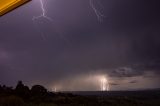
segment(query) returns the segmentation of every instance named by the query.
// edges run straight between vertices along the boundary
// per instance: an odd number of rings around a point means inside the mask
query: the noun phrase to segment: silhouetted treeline
[[[69,93],[56,93],[48,91],[44,86],[40,85],[33,85],[31,88],[31,90],[28,86],[24,85],[22,81],[18,81],[18,82],[15,88],[11,87],[7,87],[6,85],[0,85],[0,106],[20,106],[22,105],[23,106],[22,104],[28,103],[35,104],[48,103],[52,103],[54,102],[59,104],[59,100],[56,100],[56,98],[63,97],[72,97],[73,95]],[[18,105],[20,103],[21,105]],[[14,104],[15,102],[15,105]]]
[[[0,84],[0,95],[5,96],[14,95],[21,98],[25,101],[35,101],[35,97],[37,100],[40,99],[42,99],[38,101],[45,101],[47,97],[48,98],[52,96],[52,98],[55,94],[51,92],[48,92],[46,88],[41,85],[35,85],[30,88],[32,89],[29,89],[29,87],[25,85],[24,85],[22,81],[20,81],[16,84],[18,85],[13,89],[13,87],[8,87],[4,85],[2,87]]]
[[[106,93],[106,95],[88,95],[82,96],[78,95],[74,95],[70,93],[59,93],[49,92],[46,88],[41,85],[35,85],[30,88],[28,86],[24,85],[22,81],[19,81],[16,86],[15,88],[11,87],[8,87],[4,85],[0,85],[0,106],[160,106],[160,90],[143,91],[127,92],[129,91],[123,92],[101,92],[102,94]]]

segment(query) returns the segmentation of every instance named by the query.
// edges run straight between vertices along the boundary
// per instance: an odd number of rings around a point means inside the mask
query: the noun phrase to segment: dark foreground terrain
[[[62,93],[58,93],[48,92],[43,86],[39,85],[35,85],[30,89],[26,86],[20,81],[17,85],[15,89],[10,88],[12,87],[0,86],[0,106],[160,106],[160,90],[158,89],[154,90],[134,91],[122,91],[102,92],[80,92]]]

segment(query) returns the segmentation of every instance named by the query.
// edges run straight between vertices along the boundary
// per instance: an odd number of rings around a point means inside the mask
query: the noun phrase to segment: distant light
[[[55,92],[57,92],[57,88],[55,86],[54,91]]]
[[[20,6],[29,1],[32,1],[30,0],[0,0],[0,16],[1,16],[16,8]]]

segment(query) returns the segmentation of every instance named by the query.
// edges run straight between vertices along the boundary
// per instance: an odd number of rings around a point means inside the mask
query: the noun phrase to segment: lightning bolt
[[[38,0],[40,1],[40,5],[42,12],[42,14],[38,16],[34,16],[33,19],[34,20],[41,18],[44,18],[50,21],[53,21],[53,19],[47,16],[46,13],[45,6],[44,5],[44,1],[42,0]],[[89,3],[90,5],[97,17],[98,21],[103,21],[104,16],[105,18],[104,14],[101,14],[103,13],[99,11],[96,7],[94,2],[96,1],[92,0],[89,0]]]
[[[33,16],[32,20],[34,21],[39,19],[42,18],[43,18],[49,21],[53,21],[53,19],[51,17],[47,16],[45,6],[44,0],[39,0],[41,12],[43,12],[38,16]],[[89,3],[94,12],[97,17],[98,21],[102,22],[104,17],[104,15],[96,8],[95,4],[95,0],[89,0]],[[39,25],[34,24],[36,25],[35,26],[37,30],[41,35],[44,41],[45,40],[46,40],[44,33],[42,30],[39,30]]]
[[[53,19],[48,16],[47,17],[45,6],[44,0],[39,0],[41,12],[42,12],[39,16],[35,16],[32,18],[33,22],[35,22],[35,20],[37,20],[41,18],[48,20],[49,22],[52,21],[53,23]],[[38,34],[39,32],[43,40],[47,40],[46,37],[45,32],[44,34],[44,30],[42,30],[41,31],[40,26],[44,26],[42,25],[38,25],[41,24],[42,24],[41,20],[40,23],[38,24],[34,23],[34,25],[36,30],[37,30]],[[70,41],[63,36],[64,35],[60,33],[62,32],[56,29],[53,30],[57,33],[58,36],[59,34],[59,38],[60,37],[64,40],[69,44],[70,44]],[[48,23],[51,25],[49,26],[50,28],[54,27],[52,23]]]
[[[102,22],[104,17],[105,17],[103,13],[102,15],[102,12],[101,12],[97,9],[95,5],[94,0],[89,0],[89,3],[94,12],[97,17],[98,21]]]
[[[38,16],[34,16],[32,20],[35,20],[40,18],[44,18],[50,21],[53,21],[52,18],[48,17],[46,14],[45,6],[44,5],[44,1],[43,0],[39,0],[40,2],[40,6],[42,13],[42,14]]]
[[[43,18],[49,21],[53,21],[53,19],[46,15],[45,5],[43,0],[39,0],[41,12],[43,12],[38,16],[33,16],[32,20],[33,20],[34,23],[36,19],[37,20],[41,18]],[[43,30],[40,30],[40,25],[37,25],[35,22],[34,24],[35,28],[36,29],[38,33],[40,33],[41,36],[43,40],[46,40],[46,37]]]

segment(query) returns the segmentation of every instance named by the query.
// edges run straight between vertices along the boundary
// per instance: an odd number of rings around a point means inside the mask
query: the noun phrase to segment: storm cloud
[[[80,86],[84,86],[89,84],[93,85],[93,89],[87,86],[79,89],[82,90],[97,90],[97,87],[91,82],[84,84],[84,80],[80,81],[80,79],[87,79],[86,76],[90,75],[103,74],[108,76],[113,86],[113,89],[117,90],[122,89],[128,89],[138,86],[136,89],[143,88],[155,88],[160,87],[158,81],[160,81],[160,35],[160,12],[159,1],[155,0],[106,0],[94,1],[97,10],[104,14],[103,21],[99,22],[95,13],[89,4],[89,0],[45,0],[45,7],[48,16],[52,18],[53,22],[43,19],[33,21],[32,18],[37,15],[41,14],[38,0],[34,0],[24,6],[0,18],[0,84],[15,85],[18,80],[22,80],[27,84],[31,85],[37,83],[50,87],[58,82],[59,84],[64,86],[70,82],[70,86],[76,83],[72,82],[75,78]],[[79,90],[78,88],[72,86],[72,90]],[[69,88],[63,88],[63,90],[68,90]],[[133,81],[138,83],[132,83]],[[114,88],[115,84],[117,88]]]

